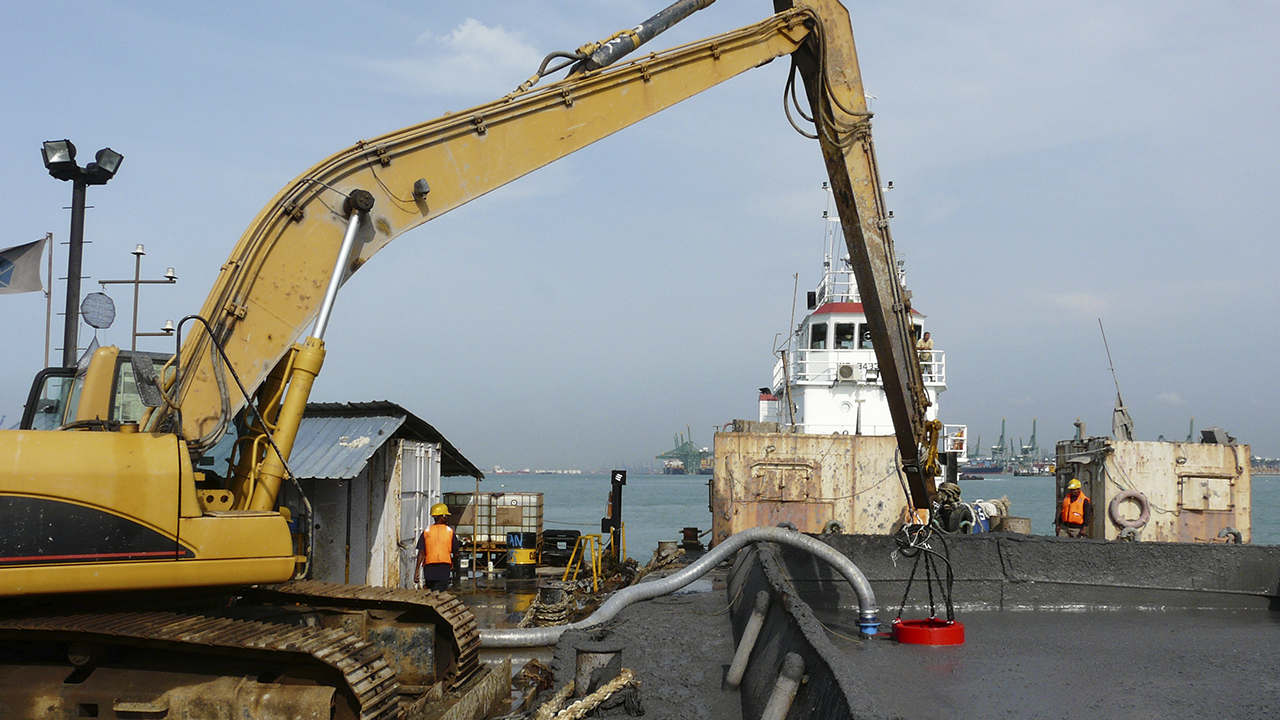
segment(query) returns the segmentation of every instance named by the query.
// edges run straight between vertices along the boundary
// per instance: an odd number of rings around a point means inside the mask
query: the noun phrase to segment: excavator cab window
[[[35,378],[26,404],[20,428],[26,430],[53,430],[63,424],[71,393],[76,368],[52,367],[40,371]]]
[[[118,365],[111,407],[111,419],[124,423],[135,423],[139,421],[145,411],[138,389],[132,363],[120,361]]]
[[[122,351],[117,361],[111,409],[111,419],[123,423],[137,423],[142,419],[148,407],[157,407],[162,403],[155,370],[156,364],[162,364],[168,359],[168,355],[130,351]],[[167,374],[172,374],[172,367]]]
[[[33,430],[55,430],[75,419],[88,371],[88,367],[76,368],[53,367],[44,369],[36,376],[25,407],[21,428]],[[136,423],[142,418],[147,408],[158,405],[159,390],[155,379],[154,364],[157,360],[162,362],[169,357],[161,354],[123,351],[117,358],[112,386],[109,419],[123,423]],[[139,383],[139,372],[145,380]],[[152,370],[147,381],[147,368]]]

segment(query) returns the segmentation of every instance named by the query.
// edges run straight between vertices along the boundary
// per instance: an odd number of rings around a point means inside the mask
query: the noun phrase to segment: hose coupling
[[[859,619],[858,624],[860,634],[866,637],[872,637],[877,634],[881,623],[874,614],[869,616],[863,616]]]

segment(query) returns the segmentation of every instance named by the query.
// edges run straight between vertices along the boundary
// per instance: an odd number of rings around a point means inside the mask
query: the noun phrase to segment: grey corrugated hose
[[[794,530],[772,527],[760,527],[739,532],[718,545],[701,558],[680,572],[665,578],[624,588],[613,595],[593,614],[583,620],[567,625],[537,628],[499,629],[481,629],[481,647],[493,648],[530,647],[554,645],[565,630],[586,628],[611,620],[623,609],[633,603],[669,594],[693,582],[749,544],[763,542],[777,543],[806,551],[829,564],[850,583],[859,601],[859,625],[864,634],[874,634],[878,621],[875,616],[877,611],[874,593],[864,574],[852,561],[829,546]]]

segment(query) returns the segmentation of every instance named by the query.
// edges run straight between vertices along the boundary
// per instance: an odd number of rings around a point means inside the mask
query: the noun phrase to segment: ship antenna
[[[1133,422],[1122,400],[1117,378],[1105,334],[1105,330],[1100,317],[1098,320],[1108,359],[1109,367],[1117,393],[1116,407],[1113,413],[1113,432],[1117,440],[1133,440]]]
[[[791,383],[787,368],[788,358],[791,354],[792,348],[792,341],[796,333],[794,320],[798,295],[798,273],[793,273],[793,298],[790,329],[788,333],[787,346],[782,361],[784,383],[783,394],[783,400],[786,404],[788,421],[790,425],[794,425],[794,414],[791,393]]]

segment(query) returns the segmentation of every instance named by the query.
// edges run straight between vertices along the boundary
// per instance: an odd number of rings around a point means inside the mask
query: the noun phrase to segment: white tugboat
[[[811,434],[894,435],[894,428],[871,337],[837,217],[832,214],[829,203],[825,218],[823,275],[815,290],[807,293],[808,314],[797,326],[784,349],[780,350],[770,388],[761,388],[759,420]],[[920,350],[921,370],[930,404],[926,419],[935,421],[939,416],[939,395],[947,389],[945,352],[933,347],[929,337],[930,349]],[[941,449],[960,463],[967,462],[966,428],[962,425],[946,425]],[[924,316],[913,309],[912,314],[916,340],[925,338]],[[899,282],[905,286],[905,272],[900,260],[898,264]]]
[[[825,217],[823,274],[815,290],[807,292],[807,312],[779,351],[770,386],[760,388],[758,421],[738,421],[715,437],[715,464],[711,490],[714,543],[744,529],[790,522],[803,532],[887,534],[918,517],[909,499],[908,484],[871,331],[837,217],[832,210],[830,192]],[[939,396],[946,388],[946,353],[930,344],[917,349],[927,406],[925,422],[939,418]],[[937,448],[948,472],[967,461],[967,433],[964,425],[943,425]],[[914,340],[925,340],[925,316],[913,310],[910,317]],[[897,282],[905,287],[903,266],[897,261]]]

